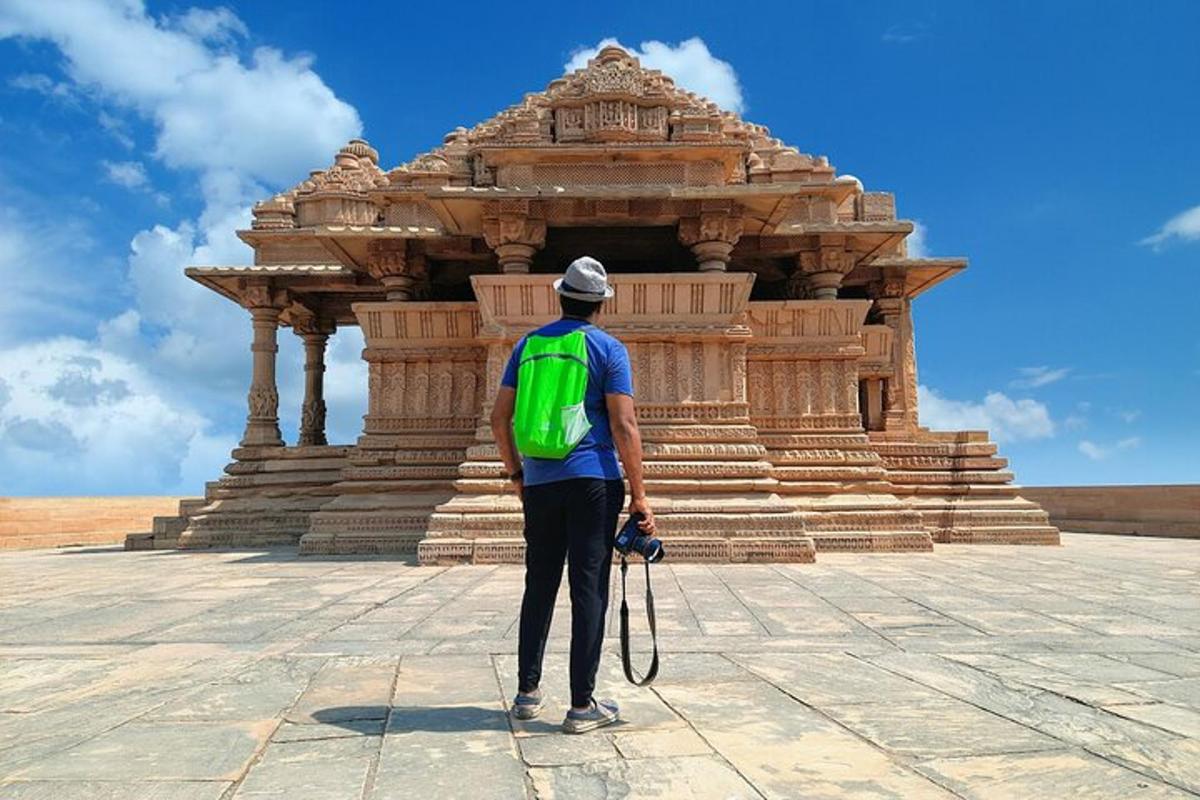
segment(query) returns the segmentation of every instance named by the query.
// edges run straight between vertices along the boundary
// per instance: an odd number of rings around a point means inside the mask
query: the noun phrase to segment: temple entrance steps
[[[140,532],[127,534],[124,541],[124,549],[131,550],[173,549],[177,547],[179,536],[186,528],[190,517],[210,502],[205,498],[186,498],[179,501],[177,514],[172,516],[155,516],[152,520],[151,532]],[[216,481],[207,483],[206,487],[215,485]]]
[[[368,433],[362,436],[338,479],[328,490],[329,501],[311,516],[308,527],[299,541],[300,554],[413,554],[427,531],[433,510],[455,495],[454,483],[469,446],[474,440],[473,433],[428,431],[415,433],[391,434]]]
[[[904,437],[887,431],[870,433],[872,444],[880,454],[895,495],[903,498],[907,506],[920,514],[923,524],[935,543],[1016,544],[1060,544],[1059,530],[1049,523],[1049,515],[1036,503],[1020,497],[1019,487],[1012,485],[1013,474],[1007,470],[1007,460],[996,455],[997,449],[984,432],[935,432],[920,429]]]
[[[211,547],[239,547],[275,545],[295,545],[308,529],[311,515],[332,498],[331,489],[338,479],[353,448],[347,445],[337,446],[239,447],[233,451],[234,461],[225,467],[226,475],[206,486],[205,505],[180,511],[182,520],[164,521],[161,546],[188,549]],[[154,547],[161,547],[156,533]]]
[[[820,552],[931,552],[934,543],[920,516],[893,495],[880,457],[863,431],[833,429],[813,432],[767,430],[759,433],[758,441],[764,445],[771,465],[770,475],[778,481],[778,492],[805,517],[807,531]]]
[[[805,530],[805,518],[775,493],[778,485],[769,475],[770,464],[763,460],[764,450],[753,442],[753,430],[745,425],[722,436],[707,428],[708,436],[726,441],[687,442],[678,440],[688,434],[686,427],[677,429],[673,442],[654,441],[662,430],[647,424],[642,431],[646,440],[644,469],[647,494],[673,562],[812,562],[817,548]],[[520,562],[523,558],[523,516],[519,500],[504,477],[496,446],[490,442],[472,447],[455,483],[456,495],[431,515],[428,533],[418,547],[418,558],[422,564]]]

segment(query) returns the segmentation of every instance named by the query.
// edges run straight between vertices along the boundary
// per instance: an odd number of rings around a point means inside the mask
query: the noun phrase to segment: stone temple
[[[129,548],[298,545],[301,554],[413,552],[422,563],[511,562],[523,559],[521,506],[504,475],[486,420],[503,364],[519,335],[558,316],[551,280],[574,258],[588,253],[606,264],[616,289],[599,322],[628,345],[645,448],[647,487],[672,559],[683,561],[810,561],[821,551],[929,551],[937,542],[1054,544],[1060,537],[1039,505],[1021,498],[986,432],[934,432],[919,425],[912,301],[967,266],[962,258],[908,258],[905,243],[914,225],[896,218],[892,194],[865,191],[858,181],[690,92],[616,47],[607,47],[587,64],[477,126],[448,133],[442,146],[387,171],[366,141],[353,140],[299,185],[256,206],[252,227],[239,235],[254,249],[253,265],[191,267],[188,276],[247,309],[254,329],[246,432],[223,476],[173,518],[157,519],[154,533],[130,536]],[[323,358],[328,337],[349,324],[362,327],[369,370],[369,409],[355,445],[328,444],[324,433]],[[275,360],[280,327],[302,338],[307,359],[298,443],[288,446],[280,436]]]

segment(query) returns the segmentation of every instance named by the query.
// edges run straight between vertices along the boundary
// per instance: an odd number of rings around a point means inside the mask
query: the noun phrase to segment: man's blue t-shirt
[[[633,394],[631,371],[627,350],[620,341],[591,324],[584,332],[588,355],[588,382],[584,401],[585,411],[592,428],[563,460],[523,457],[524,484],[529,486],[576,478],[620,479],[621,475],[612,437],[605,398],[605,394]],[[579,319],[561,319],[533,331],[530,335],[561,336],[589,324]],[[519,362],[526,340],[524,336],[515,346],[502,377],[501,385],[516,389]]]

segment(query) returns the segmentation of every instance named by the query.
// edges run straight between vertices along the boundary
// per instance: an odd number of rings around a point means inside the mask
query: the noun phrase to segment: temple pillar
[[[252,358],[252,376],[248,400],[248,412],[246,428],[240,443],[242,447],[268,446],[280,446],[284,444],[278,424],[278,393],[276,383],[276,358],[278,350],[276,334],[282,309],[278,298],[268,285],[247,287],[244,297],[252,318],[253,338],[251,346]]]
[[[690,249],[696,258],[699,272],[726,271],[732,250],[742,235],[744,223],[740,210],[733,202],[725,200],[705,200],[701,202],[697,215],[680,219],[678,229],[678,240]]]
[[[293,330],[302,339],[305,353],[305,383],[298,442],[302,446],[319,446],[328,444],[325,430],[326,420],[326,406],[323,394],[325,366],[324,358],[328,339],[334,328],[333,324],[311,317],[294,323]]]
[[[490,201],[484,205],[482,231],[486,244],[496,252],[502,273],[523,274],[529,272],[534,255],[545,245],[546,224],[540,205],[532,201],[524,199]]]
[[[868,430],[878,430],[883,428],[883,378],[868,378],[863,383],[863,391],[862,396],[864,427]]]
[[[893,332],[892,359],[892,377],[886,382],[885,405],[885,429],[891,431],[915,430],[918,426],[917,409],[917,383],[915,350],[910,301],[904,296],[905,286],[902,278],[888,278],[874,285],[875,307],[883,321]]]

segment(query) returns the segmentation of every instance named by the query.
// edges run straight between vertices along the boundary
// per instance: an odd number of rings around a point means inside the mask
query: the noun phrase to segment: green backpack
[[[591,429],[584,407],[584,400],[588,382],[588,357],[584,327],[561,336],[529,335],[526,339],[518,367],[513,429],[517,447],[523,456],[551,459],[564,459]]]

